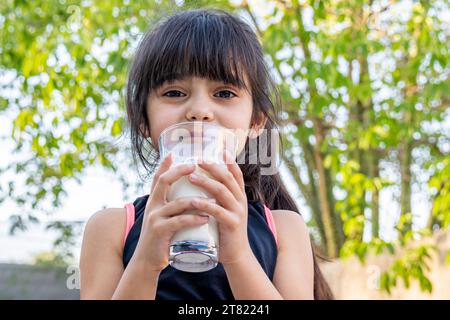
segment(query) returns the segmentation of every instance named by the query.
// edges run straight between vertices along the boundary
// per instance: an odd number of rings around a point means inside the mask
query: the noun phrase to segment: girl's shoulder
[[[107,208],[94,213],[88,220],[85,226],[79,264],[80,268],[80,297],[83,299],[109,299],[111,298],[123,272],[122,255],[121,237],[124,231],[125,217],[125,209],[121,208]]]
[[[84,241],[95,242],[99,241],[103,243],[108,243],[108,245],[112,245],[114,250],[122,251],[122,246],[121,242],[126,226],[126,208],[106,208],[94,213],[88,220],[84,229]]]
[[[275,224],[277,233],[279,240],[280,248],[283,247],[283,244],[289,242],[292,235],[303,237],[301,238],[309,237],[309,231],[306,223],[301,214],[294,211],[288,210],[271,210],[272,214]]]
[[[276,223],[278,221],[283,224],[286,224],[290,222],[296,224],[304,224],[306,227],[306,223],[301,214],[298,213],[294,211],[281,209],[277,209],[275,210],[271,210],[273,216]]]

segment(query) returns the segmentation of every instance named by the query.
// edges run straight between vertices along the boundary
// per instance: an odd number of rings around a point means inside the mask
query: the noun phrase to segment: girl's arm
[[[287,210],[272,210],[279,240],[279,248],[273,283],[285,299],[293,299],[297,300],[304,299],[314,299],[314,268],[313,255],[308,227],[300,214]]]
[[[124,273],[122,258],[123,251],[122,242],[125,230],[125,209],[106,209],[97,213],[90,218],[85,229],[80,260],[80,274],[81,278],[80,299],[155,299],[158,276],[159,278],[159,273],[154,272],[147,270],[143,259],[138,259],[134,255]]]
[[[225,270],[235,299],[240,300],[245,300],[249,299],[253,300],[292,299],[298,300],[303,299],[313,299],[313,281],[314,281],[312,252],[308,230],[306,224],[299,214],[291,211],[283,210],[272,210],[276,225],[279,243],[278,255],[273,282],[272,283],[253,254],[249,252],[248,257],[232,265],[224,265]]]

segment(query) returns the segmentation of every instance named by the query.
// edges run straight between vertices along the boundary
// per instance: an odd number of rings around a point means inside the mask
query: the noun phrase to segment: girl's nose
[[[192,121],[211,121],[213,118],[210,112],[206,113],[202,113],[188,112],[186,116],[186,119]]]
[[[206,98],[201,98],[197,99],[192,99],[187,107],[186,112],[186,119],[190,121],[210,121],[214,120],[214,114],[212,111],[212,103]]]

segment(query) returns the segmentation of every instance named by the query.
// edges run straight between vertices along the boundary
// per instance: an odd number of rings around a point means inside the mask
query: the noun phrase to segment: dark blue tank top
[[[214,269],[205,272],[197,273],[193,273],[181,271],[174,268],[169,265],[160,273],[155,300],[234,300],[234,298],[223,266],[219,263]],[[270,229],[265,217],[264,208],[261,202],[257,201],[248,201],[248,238],[252,251],[270,280],[272,281],[273,279],[277,256],[277,245],[273,234]],[[135,199],[133,204],[135,208],[135,222],[126,238],[123,255],[123,263],[125,268],[131,259],[139,239],[142,223],[143,216],[147,200],[149,196],[148,195]]]

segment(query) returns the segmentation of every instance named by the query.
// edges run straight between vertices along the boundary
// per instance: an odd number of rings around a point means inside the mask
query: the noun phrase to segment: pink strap
[[[131,203],[129,203],[125,205],[126,211],[126,226],[125,233],[123,241],[123,245],[125,245],[125,242],[130,231],[134,223],[135,217],[135,209],[133,204]]]
[[[271,211],[265,204],[264,207],[267,223],[268,221],[268,225],[274,236],[276,242],[278,247],[278,240],[276,228],[275,223],[272,212]]]

